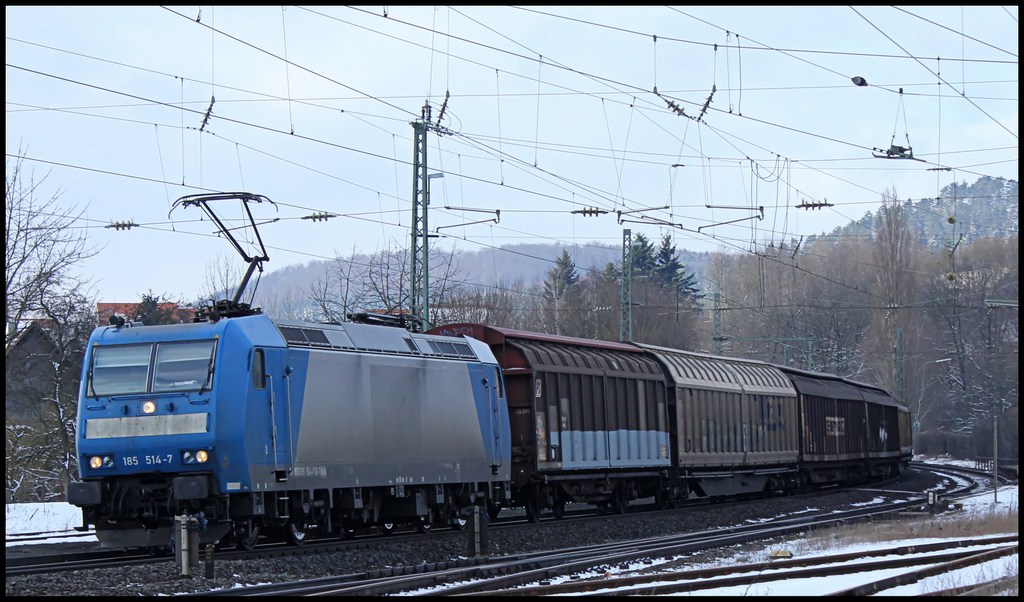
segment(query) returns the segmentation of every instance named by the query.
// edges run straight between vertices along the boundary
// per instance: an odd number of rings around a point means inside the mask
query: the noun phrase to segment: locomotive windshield
[[[90,379],[90,391],[93,396],[106,396],[200,390],[209,385],[213,364],[214,341],[163,343],[155,345],[155,369],[151,370],[154,354],[154,345],[147,344],[101,347],[94,347]]]
[[[156,358],[156,367],[152,389],[153,393],[184,390],[198,390],[206,384],[212,369],[213,340],[183,343],[163,344],[157,345]]]
[[[91,371],[91,389],[94,396],[103,396],[146,393],[152,347],[151,344],[111,347],[95,347]]]

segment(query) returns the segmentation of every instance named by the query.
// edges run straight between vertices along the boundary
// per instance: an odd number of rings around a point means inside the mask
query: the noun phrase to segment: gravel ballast
[[[201,568],[193,578],[178,575],[172,559],[165,563],[100,570],[69,571],[50,574],[6,577],[6,595],[83,596],[170,595],[276,582],[297,581],[373,571],[378,569],[448,561],[467,556],[467,534],[450,531],[436,531],[431,534],[403,540],[378,539],[373,543],[353,550],[258,560],[217,561],[214,579],[204,579]],[[766,499],[754,504],[708,505],[656,514],[610,516],[600,520],[566,523],[545,520],[541,526],[519,529],[493,530],[489,533],[489,555],[496,556],[708,530],[770,519],[811,508],[821,511],[850,508],[854,504],[868,502],[879,497],[878,490],[851,490],[808,499],[788,497]],[[937,486],[943,478],[912,469],[887,489],[922,493]]]

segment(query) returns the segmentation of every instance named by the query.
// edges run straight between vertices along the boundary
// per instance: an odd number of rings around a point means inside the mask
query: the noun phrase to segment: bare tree
[[[410,306],[409,297],[410,280],[409,253],[406,249],[389,247],[371,255],[362,278],[362,289],[366,291],[367,301],[371,306],[364,309],[397,314]]]
[[[430,321],[432,326],[453,322],[453,315],[448,309],[457,293],[465,286],[465,280],[461,275],[456,263],[456,252],[443,250],[436,248],[431,249],[430,260],[431,271],[430,288],[430,302],[431,310]]]
[[[241,267],[240,258],[231,259],[218,252],[216,258],[209,260],[206,266],[205,278],[201,295],[203,301],[212,302],[219,300],[232,298],[243,278],[244,272]],[[243,299],[250,291],[253,285],[250,281],[243,294]]]
[[[907,312],[905,308],[910,300],[912,257],[907,214],[903,206],[898,200],[895,190],[890,189],[883,194],[883,203],[876,217],[875,236],[876,289],[878,296],[884,299],[884,306],[876,324],[879,358],[887,351],[892,353],[892,380],[884,379],[881,384],[892,387],[893,392],[901,399],[907,399],[907,391],[903,360],[905,352],[905,339],[898,339],[898,330],[905,328]]]
[[[75,277],[74,270],[83,261],[95,255],[99,251],[88,246],[86,234],[74,227],[75,223],[85,212],[74,206],[66,209],[58,202],[63,192],[59,191],[42,201],[36,196],[47,176],[37,181],[32,173],[24,174],[22,156],[19,151],[19,157],[6,161],[5,233],[6,237],[5,260],[5,298],[6,344],[9,345],[29,318],[50,300],[85,284]]]
[[[294,288],[286,288],[281,290],[261,294],[257,297],[259,307],[263,308],[263,313],[273,318],[293,320],[315,320],[309,300],[301,290]]]
[[[362,308],[364,296],[361,285],[367,265],[357,261],[354,253],[348,258],[337,257],[333,264],[326,268],[324,278],[316,280],[310,287],[309,294],[313,307],[313,318],[327,322],[340,322],[345,320],[348,314]]]
[[[9,354],[22,331],[34,323],[45,334],[46,346],[28,352],[25,365],[7,369],[7,389],[32,393],[20,406],[25,409],[26,422],[6,422],[8,497],[12,495],[12,485],[18,488],[30,487],[37,500],[44,500],[62,496],[76,469],[74,437],[78,390],[83,352],[96,321],[88,282],[76,276],[75,271],[83,261],[95,255],[99,251],[88,246],[86,235],[74,225],[84,212],[75,206],[66,209],[60,202],[61,190],[42,200],[37,196],[46,177],[38,180],[24,169],[20,152],[18,157],[6,162],[5,233],[5,294],[6,346]]]
[[[492,286],[484,285],[463,285],[454,290],[442,313],[434,320],[435,324],[464,322],[516,329],[528,329],[528,317],[536,314],[538,297],[521,278],[509,283],[499,282]]]

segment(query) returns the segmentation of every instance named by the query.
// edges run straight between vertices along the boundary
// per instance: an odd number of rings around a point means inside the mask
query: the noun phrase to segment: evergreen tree
[[[656,256],[654,244],[647,239],[642,233],[638,233],[633,240],[631,251],[631,260],[633,277],[651,277],[655,275],[656,260]]]
[[[174,309],[166,305],[170,302],[160,296],[155,294],[151,290],[147,293],[142,294],[140,302],[135,311],[135,315],[131,317],[131,321],[140,321],[145,325],[171,324],[176,323],[173,313]]]
[[[543,285],[544,289],[543,295],[546,302],[551,303],[557,302],[579,288],[579,277],[576,271],[576,266],[567,250],[563,249],[561,255],[556,259],[555,266],[548,270],[546,278]]]
[[[575,264],[567,250],[563,249],[555,264],[547,273],[543,286],[544,309],[542,313],[544,330],[557,334],[566,334],[579,337],[583,328],[583,312],[580,304],[581,294],[581,287]]]
[[[696,274],[692,273],[687,274],[684,265],[678,260],[676,246],[672,243],[670,235],[665,234],[662,239],[661,244],[655,257],[655,266],[654,271],[658,281],[665,289],[677,291],[691,303],[703,297],[698,287]]]

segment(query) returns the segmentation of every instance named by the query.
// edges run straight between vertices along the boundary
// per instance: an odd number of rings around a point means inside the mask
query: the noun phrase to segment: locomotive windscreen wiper
[[[206,378],[201,386],[198,391],[198,394],[202,394],[207,387],[210,383],[212,379],[212,375],[214,364],[214,354],[211,354],[208,364],[207,373]]]

